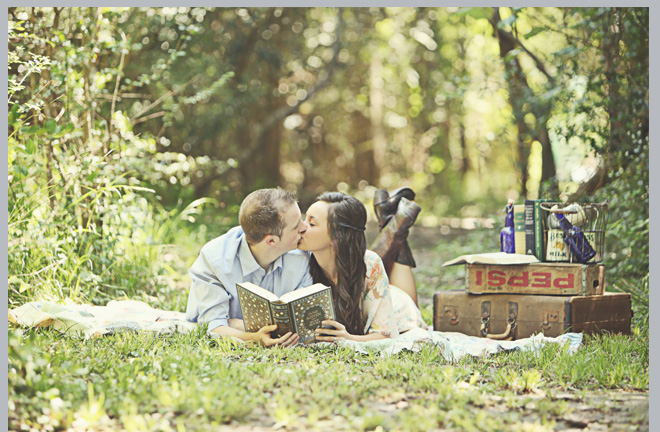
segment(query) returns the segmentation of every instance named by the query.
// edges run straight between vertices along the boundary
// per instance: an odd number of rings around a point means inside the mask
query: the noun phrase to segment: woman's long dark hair
[[[367,219],[367,213],[363,204],[355,197],[338,192],[325,192],[318,197],[315,202],[322,201],[329,204],[327,220],[329,233],[335,252],[335,262],[337,274],[337,281],[336,285],[327,277],[313,256],[310,262],[310,272],[315,283],[321,283],[331,286],[334,300],[337,321],[345,325],[348,332],[352,334],[364,335],[364,320],[362,316],[362,307],[366,274],[365,255],[367,245],[364,231]]]

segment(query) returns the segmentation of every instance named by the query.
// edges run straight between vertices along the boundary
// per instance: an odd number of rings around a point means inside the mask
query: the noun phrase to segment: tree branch
[[[543,64],[538,58],[537,56],[533,54],[530,50],[525,47],[520,40],[511,33],[506,31],[502,29],[497,28],[497,32],[499,36],[505,39],[513,45],[520,46],[533,60],[538,70],[542,72],[548,79],[550,83],[554,85],[554,79],[547,71]]]
[[[149,111],[164,101],[167,97],[175,95],[181,92],[201,76],[201,74],[197,74],[182,86],[176,90],[171,90],[149,105],[132,118],[132,124],[136,124],[142,115]]]
[[[117,93],[116,99],[118,102],[125,98],[128,99],[146,99],[151,98],[151,94],[131,93]],[[95,95],[96,98],[101,99],[105,99],[112,100],[114,95],[99,93],[101,94]]]
[[[119,67],[118,68],[116,81],[112,99],[108,130],[107,140],[109,140],[112,132],[113,124],[113,120],[117,98],[118,91],[121,77],[124,65],[126,51],[123,46],[122,49]],[[124,43],[126,45],[127,39],[123,31],[119,30]]]
[[[575,202],[586,195],[591,195],[611,181],[608,172],[609,164],[606,158],[603,158],[596,168],[596,172],[586,181],[580,184],[577,190],[568,197],[567,202]]]
[[[142,122],[147,121],[151,119],[161,117],[165,115],[167,111],[161,111],[159,112],[153,113],[144,117],[138,119],[132,122],[133,125],[138,124]]]

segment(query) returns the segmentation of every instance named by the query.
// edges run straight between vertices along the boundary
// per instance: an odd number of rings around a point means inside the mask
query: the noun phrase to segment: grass
[[[506,353],[488,358],[467,358],[457,363],[447,363],[431,345],[416,353],[405,352],[388,358],[374,353],[362,355],[341,347],[322,346],[268,349],[209,338],[200,332],[160,336],[129,332],[86,341],[42,329],[26,331],[11,329],[10,334],[10,429],[19,430],[22,424],[44,430],[86,426],[93,429],[160,430],[214,430],[223,425],[234,426],[242,424],[299,430],[376,430],[425,430],[442,427],[463,430],[515,430],[527,422],[552,429],[553,422],[570,412],[567,402],[552,395],[562,391],[602,391],[608,389],[648,391],[648,335],[587,337],[584,346],[572,356],[557,346],[547,346],[538,357],[529,352]]]
[[[295,430],[392,430],[539,431],[570,427],[593,420],[615,429],[648,428],[648,404],[633,404],[622,396],[649,393],[649,329],[635,328],[632,336],[585,336],[584,345],[572,356],[559,346],[547,345],[538,356],[530,352],[509,352],[485,358],[465,358],[455,364],[445,361],[434,346],[423,346],[419,353],[404,352],[388,358],[377,353],[361,354],[335,345],[270,349],[209,338],[202,332],[157,336],[141,333],[122,333],[86,340],[45,329],[24,330],[9,326],[9,426],[11,430],[123,430],[202,431],[241,427]],[[165,248],[173,277],[167,278],[151,303],[156,307],[183,310],[187,296],[185,271],[197,251],[188,240],[183,248]],[[437,265],[417,269],[420,293],[427,298],[438,287],[456,287],[461,281],[460,269],[440,269],[440,262],[475,249],[479,233],[433,251],[440,257]],[[431,309],[428,303],[422,303],[422,315],[431,323]]]

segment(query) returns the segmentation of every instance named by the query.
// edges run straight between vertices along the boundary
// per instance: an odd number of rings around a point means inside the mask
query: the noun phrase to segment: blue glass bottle
[[[509,200],[507,205],[504,209],[506,213],[505,220],[505,227],[501,230],[500,235],[500,251],[508,253],[515,253],[514,221],[513,220],[513,200]]]
[[[559,223],[559,224],[564,233],[564,241],[568,246],[571,253],[572,261],[585,264],[596,255],[596,252],[588,241],[580,228],[571,224],[563,214],[558,213],[555,215]]]

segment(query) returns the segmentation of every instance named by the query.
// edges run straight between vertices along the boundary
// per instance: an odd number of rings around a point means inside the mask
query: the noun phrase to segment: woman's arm
[[[352,337],[351,341],[352,340],[360,342],[364,341],[377,340],[390,338],[390,336],[389,335],[385,335],[381,333],[369,333],[371,334],[363,335],[351,335]]]
[[[316,330],[316,341],[333,342],[341,340],[365,341],[389,338],[390,336],[379,333],[373,333],[365,335],[355,335],[348,333],[344,325],[334,320],[325,320],[321,322],[324,326],[329,325],[334,327],[334,329],[320,328]]]

